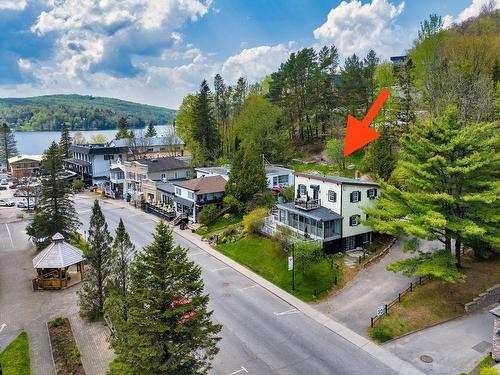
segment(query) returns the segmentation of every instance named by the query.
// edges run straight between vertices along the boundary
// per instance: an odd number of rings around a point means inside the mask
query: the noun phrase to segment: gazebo
[[[62,234],[56,233],[52,238],[52,243],[33,259],[33,266],[37,273],[37,278],[33,280],[35,289],[62,289],[80,282],[84,276],[84,263],[83,252],[76,247],[66,242]],[[76,271],[70,271],[70,267],[76,265]]]

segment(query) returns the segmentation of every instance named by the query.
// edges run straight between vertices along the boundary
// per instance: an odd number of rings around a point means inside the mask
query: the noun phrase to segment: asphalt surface
[[[175,242],[188,250],[189,257],[201,266],[206,291],[210,296],[210,308],[214,310],[214,320],[223,325],[221,336],[220,351],[213,363],[213,374],[301,374],[330,374],[394,374],[394,371],[370,355],[295,309],[290,305],[233,269],[208,254],[198,247],[174,233]],[[110,229],[113,233],[121,217],[137,250],[150,243],[156,223],[154,217],[131,207],[105,200],[100,202]],[[82,231],[87,231],[93,200],[90,196],[78,195],[75,200],[77,211],[83,224]]]

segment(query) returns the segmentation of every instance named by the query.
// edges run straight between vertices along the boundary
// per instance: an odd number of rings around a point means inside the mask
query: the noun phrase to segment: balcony
[[[307,211],[319,208],[321,207],[321,200],[319,199],[308,199],[310,200],[302,199],[296,199],[294,203],[295,207]]]

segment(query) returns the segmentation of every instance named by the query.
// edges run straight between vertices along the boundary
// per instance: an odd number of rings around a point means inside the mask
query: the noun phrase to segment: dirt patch
[[[80,358],[80,353],[74,339],[73,334],[69,320],[66,318],[56,318],[56,319],[48,323],[49,336],[50,338],[54,361],[55,362],[57,375],[86,375]]]

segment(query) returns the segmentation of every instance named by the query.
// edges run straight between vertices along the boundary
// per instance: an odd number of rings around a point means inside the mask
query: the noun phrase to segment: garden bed
[[[462,271],[465,275],[465,282],[448,283],[438,280],[434,280],[417,288],[412,292],[408,293],[401,301],[390,309],[388,314],[383,316],[369,331],[370,336],[376,341],[383,342],[396,338],[400,336],[465,314],[464,305],[493,285],[500,283],[500,255],[496,255],[487,260],[479,260],[469,256],[464,256]]]
[[[54,361],[57,375],[86,375],[80,358],[80,353],[74,339],[73,334],[69,320],[66,318],[56,318],[56,319],[48,323],[48,328],[52,351]]]

